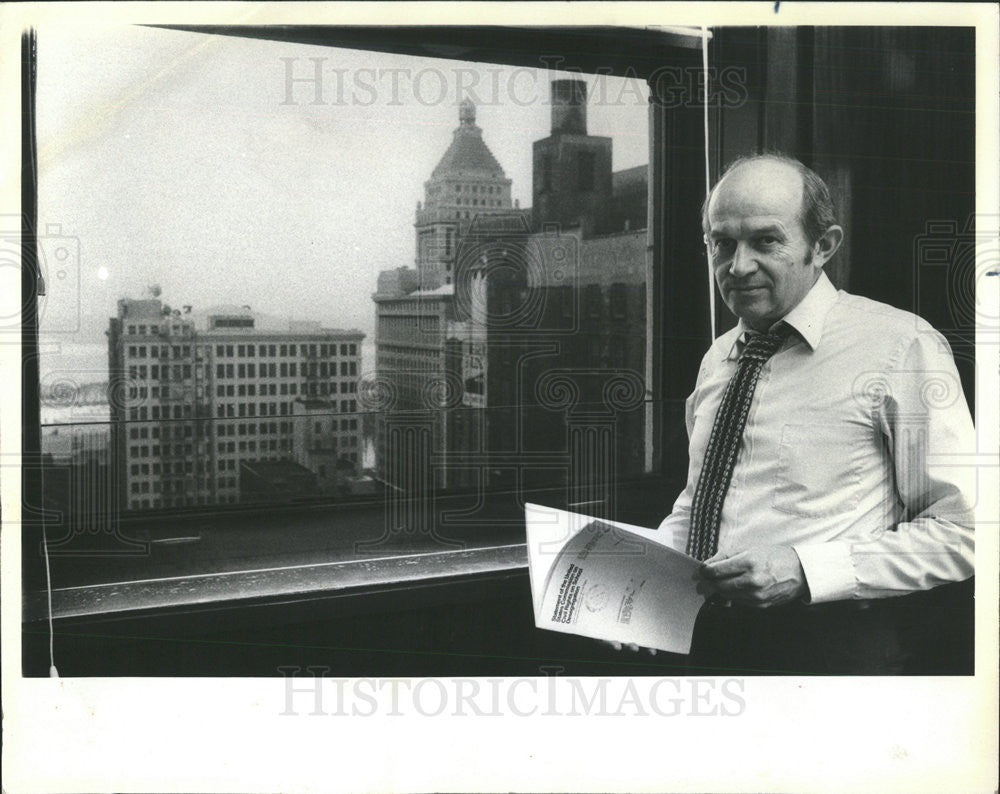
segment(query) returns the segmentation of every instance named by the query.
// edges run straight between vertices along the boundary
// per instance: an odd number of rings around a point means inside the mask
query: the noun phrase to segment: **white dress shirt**
[[[976,452],[975,432],[950,349],[944,337],[916,315],[835,289],[824,273],[806,296],[782,321],[795,330],[761,372],[721,517],[719,551],[730,555],[756,545],[791,545],[797,552],[807,579],[810,602],[895,596],[972,576],[974,551],[973,518],[974,469],[956,465],[957,456]],[[695,389],[685,405],[690,459],[687,484],[660,528],[673,532],[673,547],[684,550],[689,530],[691,505],[716,412],[746,339],[743,323],[717,339],[703,358]]]

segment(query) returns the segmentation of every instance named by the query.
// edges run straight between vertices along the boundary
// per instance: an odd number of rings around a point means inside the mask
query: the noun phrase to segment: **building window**
[[[539,192],[546,193],[553,189],[552,182],[552,156],[548,153],[541,154],[541,166],[538,173],[539,185]]]
[[[619,320],[623,319],[627,316],[628,302],[627,288],[625,284],[620,282],[611,284],[610,293],[611,313],[613,318]]]
[[[576,157],[577,179],[577,190],[581,192],[589,192],[594,190],[595,182],[595,174],[596,160],[595,153],[591,151],[578,151]]]

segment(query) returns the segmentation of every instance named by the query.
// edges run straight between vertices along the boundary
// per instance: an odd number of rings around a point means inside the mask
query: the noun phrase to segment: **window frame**
[[[695,66],[700,58],[701,34],[624,28],[446,27],[338,28],[327,26],[272,27],[200,26],[169,25],[156,27],[218,35],[236,36],[462,60],[541,67],[551,51],[571,52],[557,67],[599,74],[598,67],[609,67],[613,75],[643,78],[665,63]],[[23,62],[28,65],[22,84],[23,108],[22,160],[30,179],[24,179],[22,192],[24,255],[22,332],[23,336],[22,449],[24,462],[39,461],[39,465],[22,467],[24,495],[41,493],[41,434],[39,394],[37,288],[40,280],[37,256],[37,164],[35,158],[35,82],[37,55],[34,31],[22,38]],[[671,135],[683,126],[651,102],[649,130],[650,147],[647,233],[653,261],[653,281],[647,330],[651,347],[649,381],[661,384],[660,374],[667,368],[663,340],[663,261],[670,253],[665,228],[678,228],[678,217],[669,217],[669,204],[664,204],[665,160]],[[25,592],[41,590],[44,585],[44,568],[39,544],[38,521],[25,520],[22,531],[22,572]],[[650,492],[661,492],[668,475],[663,466],[664,395],[653,394],[653,472],[641,478]],[[205,507],[152,509],[142,520],[176,517],[183,522],[206,515]],[[132,605],[137,611],[183,609],[191,605],[182,602],[168,603],[148,591]],[[382,511],[382,502],[361,499],[308,507],[325,511],[336,521],[338,513],[366,505]],[[112,582],[76,589],[91,598],[92,614],[103,614],[97,605]],[[696,317],[693,327],[707,325],[707,297],[703,308],[690,299],[685,317]],[[236,517],[253,510],[221,503],[208,512]],[[220,601],[239,600],[240,587],[235,584],[216,597]],[[39,620],[36,598],[26,603],[25,620]],[[473,567],[489,566],[489,550],[483,551]],[[672,111],[685,117],[688,131],[696,114]],[[222,573],[216,575],[235,583],[241,575]],[[71,612],[57,608],[55,618],[71,618]],[[277,599],[283,595],[279,586],[266,596]],[[25,511],[30,519],[32,498],[25,499]],[[226,347],[226,356],[232,359],[232,346]],[[553,493],[549,502],[558,503],[558,495]]]

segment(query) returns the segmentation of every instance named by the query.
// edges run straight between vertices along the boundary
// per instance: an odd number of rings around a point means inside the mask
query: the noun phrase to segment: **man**
[[[764,155],[740,159],[729,168],[709,195],[702,214],[706,242],[721,295],[740,323],[717,340],[704,357],[687,409],[690,464],[687,484],[661,528],[672,533],[674,546],[704,561],[700,573],[716,592],[699,617],[690,661],[692,670],[755,673],[899,673],[906,663],[898,615],[891,608],[892,597],[967,579],[973,574],[973,487],[968,469],[947,465],[947,455],[975,452],[974,429],[946,340],[915,315],[835,289],[822,269],[843,241],[827,188],[815,172],[784,156]]]

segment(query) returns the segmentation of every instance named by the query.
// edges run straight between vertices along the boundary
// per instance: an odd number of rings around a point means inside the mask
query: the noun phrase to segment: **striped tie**
[[[737,370],[728,383],[714,422],[694,497],[686,554],[700,560],[706,560],[717,552],[722,508],[732,477],[753,396],[762,366],[779,350],[787,335],[787,331],[771,334],[754,334],[750,336],[738,361]]]

